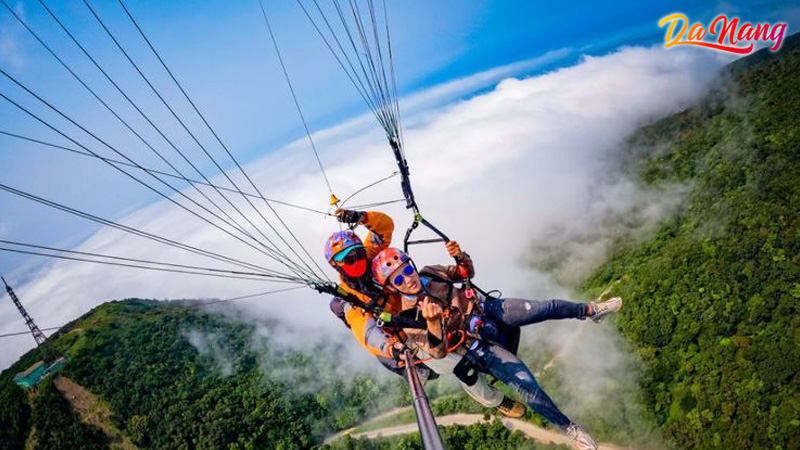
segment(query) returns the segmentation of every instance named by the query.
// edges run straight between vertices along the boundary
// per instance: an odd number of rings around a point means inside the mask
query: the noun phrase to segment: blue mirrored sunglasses
[[[392,281],[395,286],[399,286],[402,285],[406,277],[412,275],[415,271],[414,267],[409,264],[405,266],[401,273],[394,277]]]

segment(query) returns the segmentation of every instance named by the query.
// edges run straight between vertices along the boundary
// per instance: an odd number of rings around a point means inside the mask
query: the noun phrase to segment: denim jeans
[[[458,380],[462,387],[470,397],[485,407],[497,407],[502,401],[504,396],[502,393],[487,382],[483,374],[480,373],[476,381],[473,385],[467,385],[463,381]],[[425,364],[431,369],[442,376],[448,375],[452,375],[456,365],[461,361],[462,356],[455,353],[449,353],[445,358],[439,359],[430,359]],[[420,356],[426,357],[425,352],[420,352]]]
[[[520,394],[529,407],[549,421],[563,429],[571,424],[570,419],[565,416],[538,384],[535,378],[527,366],[512,353],[497,344],[481,340],[480,346],[472,351],[470,356],[478,366],[479,370],[490,374]]]
[[[528,300],[515,298],[499,299],[490,298],[483,302],[484,315],[492,321],[511,327],[518,327],[550,320],[567,319],[571,318],[585,320],[587,304],[555,299],[549,300]]]

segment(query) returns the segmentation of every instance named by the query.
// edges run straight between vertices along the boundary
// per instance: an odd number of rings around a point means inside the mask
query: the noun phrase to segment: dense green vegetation
[[[3,449],[22,449],[33,425],[36,430],[36,449],[106,448],[106,440],[101,431],[81,423],[61,395],[48,380],[31,399],[11,381],[12,376],[40,358],[42,353],[68,355],[69,362],[62,372],[109,404],[113,424],[141,448],[253,449],[268,448],[312,448],[328,433],[358,424],[378,409],[410,404],[407,386],[399,376],[379,382],[366,374],[343,377],[329,366],[339,363],[334,342],[325,341],[303,352],[285,349],[286,331],[276,323],[247,323],[238,318],[206,313],[198,309],[155,301],[129,300],[104,304],[71,326],[74,331],[49,340],[40,350],[34,350],[2,374],[0,424]],[[485,410],[464,397],[450,395],[433,404],[438,414],[467,410],[478,412]],[[432,397],[445,387],[435,383],[428,387]]]
[[[322,433],[354,424],[371,411],[373,397],[402,401],[405,394],[400,388],[394,391],[363,377],[350,380],[322,380],[318,391],[311,393],[265,376],[259,367],[265,357],[251,348],[253,326],[199,311],[152,302],[134,300],[105,304],[74,327],[80,330],[49,341],[47,345],[69,355],[70,361],[63,373],[105,400],[112,408],[115,425],[129,435],[137,445],[148,448],[306,448],[312,446]],[[64,413],[70,408],[48,382],[40,388],[33,400],[33,415],[24,392],[11,382],[12,375],[40,357],[36,350],[2,374],[0,425],[4,448],[22,449],[32,423],[37,429],[37,449],[86,448],[87,437],[97,434]],[[230,376],[223,375],[213,355],[201,355],[186,337],[192,330],[213,336],[220,347],[226,349],[232,369]],[[297,353],[271,354],[267,351],[270,366],[290,365],[298,369],[311,364],[311,359]],[[62,424],[64,431],[57,435],[55,424]]]
[[[35,431],[34,440],[37,448],[50,449],[65,448],[65,444],[69,443],[70,448],[91,450],[107,448],[107,438],[101,430],[81,423],[80,419],[59,391],[53,385],[51,380],[47,380],[40,387],[33,404],[32,424]]]
[[[646,389],[648,408],[672,445],[681,449],[742,448],[800,449],[800,219],[800,49],[796,35],[776,55],[761,53],[751,60],[742,60],[731,66],[726,81],[705,100],[693,108],[642,129],[631,141],[629,163],[649,187],[681,182],[690,188],[684,202],[653,239],[638,246],[621,241],[611,262],[592,278],[588,286],[595,293],[614,280],[622,279],[616,292],[629,300],[618,321],[624,334],[634,343],[647,368]]]
[[[25,369],[38,360],[36,352],[30,352],[25,355],[13,366],[0,374],[0,422],[0,441],[12,449],[23,448],[30,427],[31,417],[31,410],[24,392],[13,383],[13,378],[15,374]]]
[[[513,432],[505,428],[498,419],[488,424],[478,424],[466,426],[457,425],[449,427],[440,428],[442,437],[446,448],[470,450],[504,450],[508,449],[527,450],[559,450],[569,448],[562,445],[545,444],[537,443],[528,439],[521,433],[517,431]],[[423,450],[419,433],[390,438],[381,438],[372,440],[352,438],[348,436],[328,446],[323,446],[322,450]]]

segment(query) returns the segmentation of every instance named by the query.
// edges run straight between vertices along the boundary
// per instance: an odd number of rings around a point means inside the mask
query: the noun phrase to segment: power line
[[[12,337],[14,336],[25,335],[30,333],[30,331],[23,331],[19,332],[16,332],[4,334],[0,334],[0,338]],[[48,328],[40,328],[40,331],[44,331],[57,330],[63,327],[50,327]]]

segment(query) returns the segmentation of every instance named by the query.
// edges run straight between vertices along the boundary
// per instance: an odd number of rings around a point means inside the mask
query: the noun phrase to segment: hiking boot
[[[622,299],[619,297],[615,297],[599,303],[595,302],[591,303],[595,315],[590,316],[591,320],[597,323],[601,322],[607,315],[614,313],[620,310],[622,306]]]
[[[578,450],[598,450],[598,445],[594,438],[576,424],[571,424],[564,430],[568,437],[570,437],[572,441],[571,443],[573,447]]]
[[[507,396],[504,396],[501,402],[497,407],[500,412],[506,416],[512,418],[520,418],[524,416],[526,412],[526,407],[523,403],[515,401]]]

